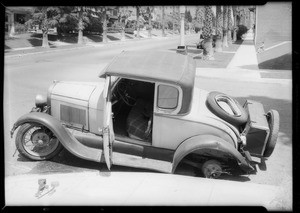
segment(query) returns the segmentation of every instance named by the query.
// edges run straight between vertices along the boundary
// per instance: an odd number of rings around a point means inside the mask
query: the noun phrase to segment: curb
[[[250,82],[265,83],[275,83],[285,85],[291,85],[292,83],[292,79],[280,79],[266,78],[262,78],[260,74],[260,70],[235,69],[217,68],[196,68],[196,77],[200,77],[214,79],[218,79],[236,81]]]

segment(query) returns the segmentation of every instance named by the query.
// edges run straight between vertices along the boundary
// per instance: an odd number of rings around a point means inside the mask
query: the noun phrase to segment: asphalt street
[[[4,125],[5,147],[5,175],[8,176],[31,173],[40,174],[51,172],[61,172],[66,173],[95,170],[106,171],[106,166],[76,158],[66,151],[61,152],[53,161],[41,162],[37,162],[29,161],[23,158],[15,151],[14,138],[10,138],[9,132],[15,121],[24,114],[30,111],[34,104],[36,93],[47,95],[47,90],[53,80],[78,81],[99,81],[98,74],[114,56],[124,50],[149,50],[154,49],[174,51],[179,43],[179,38],[167,38],[169,39],[143,40],[132,43],[124,43],[116,45],[93,47],[47,53],[34,54],[17,57],[5,58],[4,89]],[[266,112],[271,109],[278,110],[281,118],[278,142],[273,154],[266,163],[268,169],[265,171],[260,171],[255,175],[251,175],[234,180],[237,181],[244,181],[262,184],[277,185],[285,184],[290,188],[292,179],[292,85],[288,84],[272,83],[249,81],[250,82],[226,79],[219,79],[197,76],[196,79],[196,86],[209,91],[215,90],[226,93],[234,97],[243,104],[246,99],[256,100],[264,104]],[[116,171],[148,171],[124,167],[114,166],[111,172]],[[186,36],[186,43],[194,43],[198,40],[198,35]],[[194,176],[194,172],[188,172],[184,171],[180,173]]]

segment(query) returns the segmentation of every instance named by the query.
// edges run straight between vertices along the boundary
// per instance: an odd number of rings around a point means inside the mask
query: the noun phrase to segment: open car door
[[[112,163],[112,153],[113,143],[115,138],[114,134],[112,118],[112,106],[110,98],[111,92],[110,90],[111,78],[110,76],[107,76],[105,85],[103,93],[104,102],[103,114],[104,112],[103,119],[103,127],[102,131],[103,135],[103,151],[105,159],[106,164],[109,170],[110,170]]]

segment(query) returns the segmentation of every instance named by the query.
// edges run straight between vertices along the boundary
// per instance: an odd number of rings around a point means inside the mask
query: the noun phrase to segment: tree
[[[61,12],[59,7],[36,7],[30,19],[25,23],[26,25],[31,27],[35,25],[38,25],[40,29],[41,28],[43,36],[42,47],[49,48],[48,37],[48,33],[49,29],[54,27],[57,26],[58,22],[59,19],[61,15],[60,12]]]
[[[215,43],[215,51],[217,52],[221,52],[222,50],[222,45],[223,29],[223,15],[221,6],[216,6],[216,33],[217,37]]]
[[[75,6],[73,12],[69,15],[72,15],[77,21],[78,39],[78,44],[83,44],[83,31],[87,25],[88,21],[89,23],[89,18],[87,16],[88,11],[90,8],[83,6]]]
[[[212,6],[205,6],[205,18],[203,30],[203,35],[204,39],[203,46],[203,53],[204,59],[213,60],[213,55],[212,36],[212,19],[213,17]]]
[[[128,19],[131,14],[131,11],[126,7],[118,7],[119,11],[118,22],[120,23],[121,31],[121,40],[124,41],[125,39],[125,28],[128,22]]]
[[[228,47],[228,41],[227,37],[228,33],[228,6],[223,6],[223,44],[222,42],[223,48]]]
[[[191,14],[189,10],[186,10],[185,13],[185,22],[189,31],[190,34],[191,27],[191,23],[193,19],[192,18]]]
[[[146,11],[148,12],[146,12],[148,20],[148,35],[151,39],[152,35],[152,31],[151,33],[152,29],[152,22],[151,22],[153,17],[152,14],[154,10],[154,6],[147,6],[147,10]]]
[[[198,25],[199,23],[199,28],[203,28],[204,24],[205,16],[205,8],[202,6],[197,6],[195,13],[195,20]]]
[[[146,27],[148,31],[148,37],[151,38],[152,36],[152,18],[153,18],[152,14],[154,11],[154,6],[143,6],[145,7],[141,7],[140,12],[140,14],[144,21],[147,25]]]

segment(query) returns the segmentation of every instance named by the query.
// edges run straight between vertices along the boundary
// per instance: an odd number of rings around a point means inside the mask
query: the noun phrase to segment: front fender
[[[216,136],[210,135],[199,135],[190,138],[181,143],[176,150],[173,158],[173,162],[172,173],[174,173],[179,163],[184,157],[193,152],[197,150],[206,149],[212,149],[222,151],[229,154],[237,160],[238,164],[241,168],[243,171],[248,172],[255,170],[236,149],[230,144],[221,138]]]
[[[102,150],[88,147],[80,143],[57,119],[50,115],[45,113],[35,112],[31,112],[20,117],[16,122],[13,127],[11,131],[11,136],[13,136],[14,131],[21,125],[25,123],[38,123],[43,125],[52,131],[64,147],[70,152],[76,156],[83,159],[88,160],[99,162],[103,161],[102,156]]]

